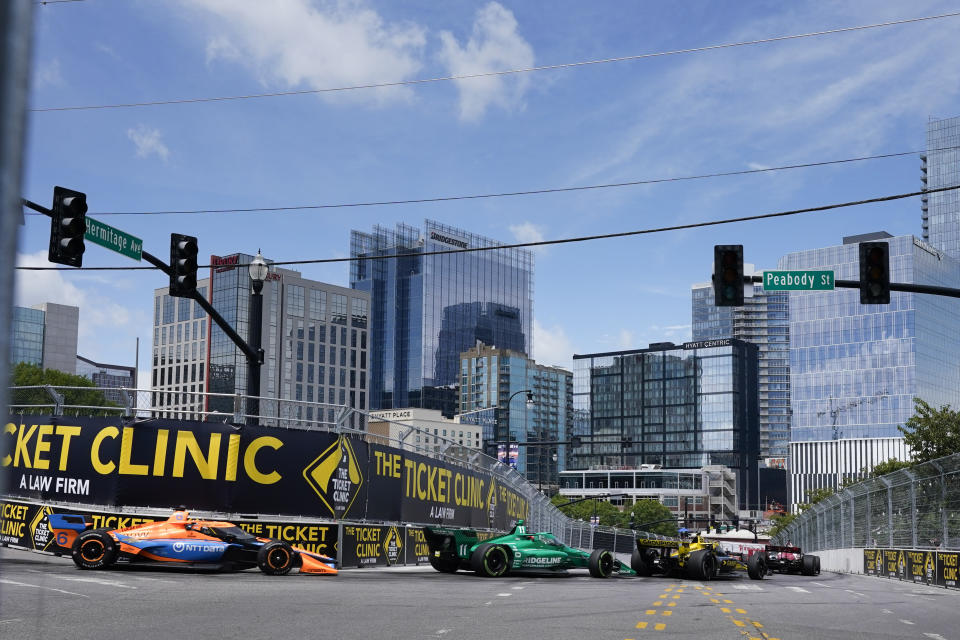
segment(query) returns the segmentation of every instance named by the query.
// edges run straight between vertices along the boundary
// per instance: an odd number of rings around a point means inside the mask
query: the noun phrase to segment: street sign
[[[140,262],[142,255],[142,240],[115,228],[86,216],[86,230],[84,238]]]
[[[763,287],[765,291],[815,290],[834,290],[834,271],[813,271],[800,270],[796,271],[763,271]]]

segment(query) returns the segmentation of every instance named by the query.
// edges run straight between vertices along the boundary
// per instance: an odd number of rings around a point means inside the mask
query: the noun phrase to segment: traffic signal
[[[713,282],[715,302],[715,306],[744,306],[744,292],[743,245],[714,245],[714,261]]]
[[[50,240],[48,258],[49,262],[77,267],[82,267],[82,256],[85,250],[84,237],[86,230],[86,217],[87,207],[85,194],[66,188],[54,186]]]
[[[632,441],[630,438],[624,437],[622,440],[622,446],[624,450],[630,450],[632,447]]]
[[[197,261],[198,249],[197,238],[180,234],[172,233],[170,247],[170,264],[171,270],[169,288],[169,295],[175,297],[192,297],[197,287]]]
[[[861,242],[859,246],[860,290],[860,304],[890,304],[890,296],[889,246],[887,242]]]

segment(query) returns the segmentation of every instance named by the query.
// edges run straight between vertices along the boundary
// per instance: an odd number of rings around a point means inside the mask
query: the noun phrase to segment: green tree
[[[565,496],[558,494],[551,498],[551,503],[558,507],[565,515],[572,518],[590,522],[591,517],[595,515],[599,516],[599,524],[605,526],[625,526],[627,516],[608,501],[594,499],[578,501],[571,504],[566,504],[571,501]]]
[[[85,377],[66,373],[52,369],[44,369],[38,365],[21,362],[14,366],[12,387],[29,387],[49,385],[55,387],[85,387],[80,389],[57,389],[64,397],[64,404],[69,405],[93,407],[118,407],[115,403],[106,400],[103,393],[93,388],[95,383]],[[11,409],[20,412],[35,414],[52,414],[52,407],[43,405],[53,405],[53,400],[45,389],[16,389],[11,394]],[[116,415],[117,411],[106,411],[90,409],[78,409],[76,414],[89,415]]]
[[[643,499],[633,505],[628,515],[632,517],[636,529],[668,536],[678,536],[678,530],[676,516],[668,507],[653,499]]]
[[[922,463],[948,455],[960,452],[960,413],[951,409],[949,404],[936,409],[920,398],[914,398],[915,414],[902,426],[898,426],[913,454],[914,463]]]
[[[877,463],[867,476],[873,479],[902,469],[913,467],[913,462],[902,461],[895,458],[891,458],[883,462]]]

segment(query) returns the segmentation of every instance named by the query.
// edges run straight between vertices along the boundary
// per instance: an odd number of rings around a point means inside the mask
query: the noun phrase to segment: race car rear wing
[[[784,546],[766,545],[766,551],[768,552],[802,554],[801,548],[792,546]]]
[[[71,548],[78,535],[92,526],[92,522],[86,522],[82,515],[68,514],[52,514],[46,515],[49,528],[57,545],[63,548],[67,549]]]

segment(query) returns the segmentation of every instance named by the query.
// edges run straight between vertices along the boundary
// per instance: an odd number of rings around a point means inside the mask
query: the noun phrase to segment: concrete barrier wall
[[[849,549],[839,549],[825,550],[814,552],[813,555],[819,556],[821,561],[821,571],[827,571],[837,573],[843,573],[864,574],[864,548],[851,548]]]

